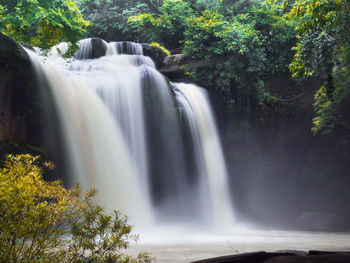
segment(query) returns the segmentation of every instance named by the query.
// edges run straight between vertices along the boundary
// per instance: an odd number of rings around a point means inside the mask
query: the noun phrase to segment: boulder
[[[147,56],[151,57],[155,64],[158,69],[164,66],[164,61],[167,56],[167,54],[165,51],[158,47],[154,45],[143,43],[142,46],[144,55]]]
[[[314,212],[307,211],[300,214],[298,218],[296,220],[297,226],[300,230],[313,231],[345,231],[349,230],[349,225],[347,224],[345,219],[338,215],[332,213],[328,213]]]
[[[301,254],[299,250],[297,253],[283,253],[275,252],[277,253],[263,252],[258,252],[248,253],[219,257],[192,262],[193,263],[331,263],[341,263],[350,262],[350,252],[333,252],[313,251],[302,253]]]
[[[193,263],[245,263],[257,263],[264,262],[269,259],[279,256],[283,256],[287,255],[289,256],[294,254],[284,253],[272,253],[261,251],[258,252],[246,253],[219,257],[192,262]]]
[[[107,48],[106,42],[103,40],[99,38],[92,38],[91,41],[92,50],[91,59],[99,58],[103,56],[105,56]]]

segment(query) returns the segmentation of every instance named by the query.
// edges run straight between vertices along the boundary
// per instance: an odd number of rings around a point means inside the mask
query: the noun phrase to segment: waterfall
[[[78,46],[79,44],[79,49],[77,53],[75,54],[75,58],[79,59],[83,59],[88,58],[92,56],[92,49],[91,42],[91,38],[86,38],[88,39],[84,39],[80,41],[79,40]],[[61,43],[60,45],[62,45]]]
[[[93,74],[83,76],[88,73],[77,69],[91,66],[81,61],[77,61],[69,66],[63,60],[56,57],[49,57],[44,60],[34,53],[27,51],[34,67],[40,88],[48,90],[52,95],[59,117],[60,125],[64,135],[66,151],[71,162],[72,181],[80,183],[84,189],[93,188],[98,190],[98,202],[108,210],[117,209],[129,215],[133,223],[151,221],[152,211],[144,190],[137,175],[134,162],[128,149],[119,127],[111,113],[98,96],[86,83],[95,78]],[[98,82],[98,75],[96,81]]]
[[[200,175],[201,193],[201,200],[205,202],[202,206],[211,207],[213,218],[216,224],[223,225],[228,225],[232,223],[233,217],[228,184],[226,167],[218,133],[215,123],[214,118],[206,91],[192,84],[178,83],[174,84],[176,95],[183,111],[184,116],[188,122],[194,149],[195,164]]]
[[[110,42],[109,44],[108,42],[108,47],[106,53],[106,55],[116,55],[120,54],[139,55],[143,55],[143,52],[142,45],[138,43],[130,42]]]
[[[65,143],[65,147],[70,164],[72,181],[77,181],[85,187],[98,189],[99,202],[109,209],[118,209],[130,216],[131,220],[139,227],[157,223],[184,223],[188,222],[210,224],[216,226],[232,223],[232,210],[228,188],[226,168],[214,119],[208,98],[203,90],[193,85],[180,83],[171,84],[157,71],[151,58],[142,55],[142,45],[130,42],[100,42],[105,48],[105,55],[97,59],[89,59],[93,52],[92,39],[86,39],[79,42],[79,49],[72,60],[66,61],[59,56],[68,50],[69,44],[62,43],[53,49],[46,58],[28,51],[32,62],[36,70],[37,79],[42,90],[51,94],[57,112]]]

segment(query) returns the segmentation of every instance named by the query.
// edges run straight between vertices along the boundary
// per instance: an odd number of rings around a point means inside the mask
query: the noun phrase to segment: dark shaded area
[[[39,101],[38,96],[33,79],[33,72],[28,55],[25,52],[15,41],[0,33],[0,124],[0,151],[2,154],[9,153],[15,153],[28,152],[37,153],[43,151],[40,149],[41,141],[40,120],[36,119],[36,114],[39,110]]]
[[[222,141],[229,171],[233,199],[235,203],[235,208],[239,215],[241,220],[264,225],[270,228],[286,228],[319,231],[343,231],[349,229],[349,222],[350,210],[348,205],[350,198],[349,156],[348,152],[349,146],[343,139],[341,132],[332,136],[314,135],[311,131],[314,114],[313,107],[313,95],[318,85],[314,80],[298,84],[286,75],[271,76],[265,81],[267,89],[281,96],[281,101],[268,104],[261,105],[256,97],[241,92],[233,87],[232,92],[233,97],[238,105],[236,112],[232,113],[215,89],[209,87],[212,95],[214,106],[222,136]],[[304,212],[314,213],[309,221],[302,216]],[[313,224],[315,220],[323,223]],[[338,151],[343,147],[342,154]]]

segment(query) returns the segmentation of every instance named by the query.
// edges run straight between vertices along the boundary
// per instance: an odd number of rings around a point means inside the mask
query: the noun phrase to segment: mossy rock
[[[164,66],[164,60],[167,56],[168,54],[161,48],[157,46],[149,44],[143,43],[142,46],[144,55],[147,56],[151,57],[155,64],[158,69]]]

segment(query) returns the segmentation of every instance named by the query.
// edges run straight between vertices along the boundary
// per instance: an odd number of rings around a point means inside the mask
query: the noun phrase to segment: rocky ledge
[[[260,252],[248,253],[226,256],[220,257],[192,262],[193,263],[350,263],[350,252],[336,252],[314,251],[305,252],[303,251],[285,251],[270,253],[272,252],[265,252]]]

